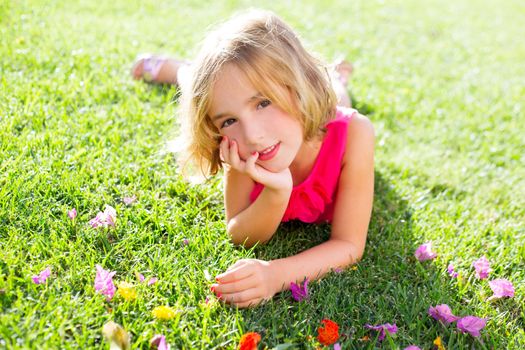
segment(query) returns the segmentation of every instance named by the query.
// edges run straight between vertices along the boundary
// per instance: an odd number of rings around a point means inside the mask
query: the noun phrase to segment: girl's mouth
[[[260,152],[259,151],[259,155],[258,159],[262,161],[270,160],[271,159],[277,154],[280,147],[280,142],[276,144],[267,148]]]

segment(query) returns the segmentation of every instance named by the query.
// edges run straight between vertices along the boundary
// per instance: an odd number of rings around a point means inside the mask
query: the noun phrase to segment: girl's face
[[[275,105],[258,91],[249,81],[243,72],[233,64],[228,64],[223,67],[213,88],[211,106],[209,113],[213,123],[222,135],[238,143],[240,159],[246,160],[251,153],[256,152],[260,153],[257,164],[272,172],[278,172],[282,171],[291,165],[303,143],[304,136],[301,124],[298,120]]]

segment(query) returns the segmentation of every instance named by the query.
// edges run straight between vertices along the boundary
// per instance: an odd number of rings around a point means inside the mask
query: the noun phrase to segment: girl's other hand
[[[249,176],[255,181],[270,189],[279,190],[291,190],[293,186],[293,182],[290,170],[287,168],[280,172],[272,172],[255,163],[260,155],[256,151],[245,160],[240,158],[237,142],[234,140],[229,140],[225,135],[220,144],[220,151],[222,160],[236,170]]]
[[[216,277],[217,283],[213,284],[211,288],[218,298],[228,304],[242,308],[255,306],[273,297],[280,289],[275,286],[277,273],[273,268],[270,262],[254,259],[243,259],[238,261],[225,272]]]

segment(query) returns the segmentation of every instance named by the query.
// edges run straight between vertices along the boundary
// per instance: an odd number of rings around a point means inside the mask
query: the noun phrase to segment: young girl
[[[343,268],[357,262],[363,254],[372,207],[374,180],[374,131],[370,121],[355,110],[336,106],[337,100],[327,69],[305,50],[293,30],[274,14],[266,11],[249,11],[237,15],[208,35],[197,58],[186,72],[187,80],[181,84],[182,136],[187,139],[187,154],[205,173],[213,175],[224,169],[224,198],[228,233],[235,244],[250,246],[268,241],[283,221],[296,220],[311,223],[331,222],[330,240],[296,255],[275,260],[242,259],[217,276],[212,288],[218,297],[227,303],[240,307],[253,306],[288,288],[291,282],[300,283],[306,278],[315,280],[335,268]]]

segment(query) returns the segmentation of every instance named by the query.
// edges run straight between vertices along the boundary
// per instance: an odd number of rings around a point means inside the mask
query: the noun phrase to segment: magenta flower
[[[447,268],[447,271],[449,275],[453,278],[457,278],[458,277],[458,273],[454,271],[454,266],[450,263]]]
[[[116,222],[116,210],[112,207],[106,204],[104,212],[99,212],[96,216],[96,217],[90,220],[89,223],[93,228],[96,228],[102,226],[102,227],[106,227],[110,226],[114,227]]]
[[[153,277],[149,279],[147,283],[148,286],[150,286],[156,283],[159,280],[155,277]]]
[[[404,349],[405,350],[421,350],[418,346],[412,345],[409,346]]]
[[[489,274],[492,270],[490,267],[490,262],[486,259],[485,255],[474,262],[473,265],[476,271],[476,274],[475,274],[478,279],[483,279],[487,278]]]
[[[473,316],[465,316],[467,317],[460,318],[457,322],[457,326],[460,331],[464,333],[468,333],[473,336],[476,337],[480,336],[480,330],[484,328],[486,324],[486,319]]]
[[[489,285],[492,290],[494,294],[494,295],[487,299],[489,300],[498,299],[498,298],[507,297],[514,297],[514,293],[515,293],[513,284],[508,280],[506,279],[498,279],[490,281],[489,280]]]
[[[189,240],[188,239],[184,239],[183,241],[183,245],[186,246],[189,244]]]
[[[150,344],[150,348],[156,349],[159,350],[168,350],[170,349],[170,345],[166,343],[166,341],[165,336],[158,334],[157,334],[151,339]]]
[[[145,278],[144,275],[138,272],[135,272],[137,278],[140,282],[144,282]]]
[[[32,276],[32,279],[35,284],[42,284],[46,282],[51,273],[51,271],[49,267],[47,267],[47,268],[40,272],[40,274]]]
[[[77,216],[77,212],[75,208],[72,209],[67,212],[68,217],[72,220],[74,220]]]
[[[379,332],[379,336],[378,341],[383,341],[385,337],[387,332],[392,335],[396,333],[397,333],[397,328],[396,324],[392,324],[387,323],[373,326],[369,324],[365,324],[365,328],[371,329]]]
[[[115,293],[116,289],[112,279],[116,273],[115,271],[111,272],[107,270],[104,270],[101,266],[97,264],[96,267],[97,270],[94,285],[96,291],[106,296],[106,300],[111,300]]]
[[[339,343],[335,343],[333,349],[336,350],[340,350],[342,349],[340,344]]]
[[[427,242],[427,243],[421,245],[417,248],[415,252],[415,256],[420,262],[434,259],[437,255],[437,253],[433,252],[432,251],[431,247],[432,243],[431,242]]]
[[[135,201],[136,203],[137,197],[134,195],[130,197],[125,197],[124,196],[123,201],[126,205],[130,205],[134,203]]]
[[[429,315],[435,319],[444,323],[444,324],[448,324],[456,321],[460,318],[452,314],[450,307],[446,304],[441,304],[434,307],[430,307],[428,311]]]
[[[298,285],[293,282],[290,283],[290,289],[294,300],[298,301],[298,302],[308,298],[308,291],[307,287],[309,280],[308,278],[305,278],[302,287]]]

